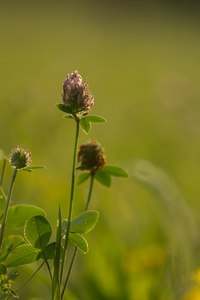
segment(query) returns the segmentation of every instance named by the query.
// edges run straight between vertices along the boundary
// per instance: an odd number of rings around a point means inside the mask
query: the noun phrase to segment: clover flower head
[[[19,170],[20,169],[22,169],[30,165],[32,160],[31,159],[31,153],[25,148],[21,146],[17,146],[16,148],[12,150],[9,156],[9,162],[11,166]]]
[[[95,173],[97,170],[102,169],[105,164],[105,158],[104,151],[102,147],[98,142],[94,141],[90,142],[88,142],[84,144],[81,145],[78,152],[78,161],[80,164],[80,169],[90,171],[90,173]]]
[[[86,115],[92,107],[94,103],[94,96],[90,93],[88,85],[85,79],[84,81],[78,71],[75,71],[70,74],[68,74],[63,84],[63,94],[62,92],[63,103],[68,106],[71,110],[73,115],[80,114]]]

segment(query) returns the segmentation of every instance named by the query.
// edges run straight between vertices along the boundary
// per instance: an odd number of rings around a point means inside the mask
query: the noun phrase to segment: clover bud
[[[73,115],[80,114],[86,115],[94,104],[94,96],[90,93],[88,85],[85,79],[84,81],[78,71],[74,71],[73,73],[67,75],[66,79],[64,80],[63,87],[63,91],[62,95],[63,101],[64,104],[69,107]]]
[[[97,170],[102,169],[105,164],[105,157],[103,149],[101,145],[95,141],[93,141],[81,145],[78,152],[78,161],[80,164],[80,169],[90,171],[91,174],[94,174]]]
[[[12,150],[9,156],[9,162],[11,166],[19,170],[20,169],[22,169],[30,165],[32,160],[31,159],[31,153],[25,148],[21,146],[17,146],[16,148]]]

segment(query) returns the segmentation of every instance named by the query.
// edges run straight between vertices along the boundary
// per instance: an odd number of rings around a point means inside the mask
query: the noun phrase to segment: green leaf
[[[7,269],[5,265],[4,264],[0,264],[0,275],[4,275],[7,274]]]
[[[80,120],[80,125],[82,129],[85,133],[88,133],[91,127],[91,123],[99,123],[107,121],[102,117],[100,116],[89,115],[85,117]]]
[[[67,113],[68,114],[72,114],[73,112],[72,113],[72,108],[66,105],[67,104],[59,103],[61,104],[57,104],[56,107],[63,112]]]
[[[36,206],[30,205],[17,205],[15,206],[11,206],[8,211],[8,214],[6,224],[9,227],[15,229],[19,228],[25,225],[25,222],[31,217],[39,215],[43,216],[47,215],[46,214],[43,209],[40,208]]]
[[[94,178],[103,185],[107,187],[110,187],[111,185],[111,176],[106,172],[103,171],[105,170],[99,170],[95,173],[95,177]]]
[[[0,258],[0,262],[5,261],[6,258],[9,254],[12,251],[17,247],[20,245],[25,243],[23,237],[19,235],[11,235],[3,239],[1,254]]]
[[[89,210],[85,212],[84,212],[75,218],[71,221],[70,232],[85,234],[91,231],[95,226],[98,220],[99,216],[99,212],[95,210]]]
[[[74,116],[70,114],[66,114],[65,116],[64,114],[64,118],[70,119],[74,119]]]
[[[35,216],[30,218],[26,221],[24,232],[26,240],[34,247],[39,249],[43,249],[48,243],[50,239],[52,231],[49,223],[44,216]]]
[[[0,218],[1,218],[4,212],[4,210],[6,203],[6,196],[1,186],[0,189]]]
[[[106,122],[106,119],[98,115],[89,115],[85,117],[86,120],[92,123],[99,123]]]
[[[90,174],[88,173],[81,173],[78,178],[78,183],[77,181],[78,185],[79,185],[86,181],[90,176]]]
[[[85,118],[87,117],[83,118],[80,120],[80,125],[83,131],[84,131],[87,135],[89,131],[91,127],[91,126],[90,122]]]
[[[41,258],[46,259],[53,259],[55,255],[56,249],[56,242],[53,242],[49,244],[42,250],[42,254]]]
[[[103,169],[103,171],[112,176],[121,177],[128,177],[128,173],[123,169],[120,167],[112,165],[106,165]]]
[[[88,245],[87,241],[84,237],[77,233],[69,233],[69,240],[74,244],[85,254],[88,252]]]
[[[41,165],[34,165],[36,166],[32,166],[23,168],[24,171],[32,172],[33,170],[40,169],[46,169],[46,167]]]
[[[30,245],[24,244],[15,248],[9,255],[6,261],[5,265],[8,267],[15,267],[21,265],[32,263],[36,261],[40,252],[36,249]]]

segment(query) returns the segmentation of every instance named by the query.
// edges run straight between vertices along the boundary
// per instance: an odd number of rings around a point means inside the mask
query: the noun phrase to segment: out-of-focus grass
[[[55,104],[61,101],[61,90],[62,82],[67,73],[77,69],[86,77],[95,97],[94,113],[103,115],[109,122],[94,127],[88,137],[82,133],[80,142],[90,139],[98,139],[105,147],[108,162],[121,164],[133,173],[133,160],[140,158],[148,160],[166,172],[180,188],[185,199],[184,207],[188,205],[194,218],[198,220],[200,189],[199,184],[200,145],[199,140],[200,128],[199,79],[200,61],[199,22],[191,11],[181,11],[160,6],[144,9],[112,3],[93,4],[92,2],[74,3],[61,2],[37,3],[19,2],[15,4],[1,2],[0,15],[0,35],[1,39],[0,56],[1,67],[0,76],[0,105],[1,111],[0,126],[1,148],[8,152],[19,143],[32,150],[33,164],[43,164],[47,166],[47,171],[38,171],[31,174],[20,174],[13,199],[18,203],[27,201],[42,206],[47,212],[54,225],[56,221],[56,212],[59,202],[66,211],[69,191],[72,147],[74,127],[72,122],[62,119],[62,114],[55,108]],[[180,232],[177,238],[177,230],[173,230],[171,215],[164,205],[163,198],[170,197],[167,189],[163,195],[153,193],[130,177],[127,181],[115,179],[111,191],[96,185],[91,206],[100,210],[100,220],[95,232],[89,236],[90,253],[86,256],[79,255],[70,286],[69,299],[153,299],[177,299],[176,292],[180,292],[179,288],[188,288],[181,275],[172,271],[173,267],[168,267],[171,263],[182,266],[181,262],[171,262],[174,252],[182,250],[173,249],[173,241],[180,240],[183,248],[188,248],[188,241]],[[37,292],[29,285],[22,296],[26,299],[33,299],[41,290],[41,299],[47,297],[46,274],[42,274],[37,281]],[[81,211],[87,191],[87,185],[78,188],[76,195],[75,212]],[[200,264],[198,254],[191,272],[196,270]],[[182,224],[182,216],[177,215],[176,224]],[[198,241],[195,240],[194,246],[198,249]],[[32,270],[27,268],[27,275]]]

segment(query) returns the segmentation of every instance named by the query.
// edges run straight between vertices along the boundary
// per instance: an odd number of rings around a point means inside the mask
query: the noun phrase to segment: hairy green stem
[[[6,162],[6,158],[4,158],[3,163],[2,169],[0,183],[1,188],[3,184],[3,182],[5,172]]]
[[[76,256],[78,248],[76,245],[71,259],[71,260],[67,274],[64,282],[63,289],[61,295],[61,300],[63,299],[65,290],[67,286],[71,273],[72,269]],[[87,211],[90,203],[93,187],[94,181],[94,175],[96,174],[91,174],[90,181],[89,189],[88,194],[87,200],[86,202],[85,211]]]
[[[3,241],[3,237],[4,233],[5,225],[7,217],[8,210],[10,203],[11,198],[14,184],[17,174],[18,171],[16,167],[13,172],[13,174],[11,180],[9,189],[7,198],[6,205],[5,207],[3,216],[0,230],[0,248],[1,246]]]
[[[69,235],[70,230],[70,226],[72,215],[73,204],[74,194],[75,181],[76,163],[76,158],[78,142],[79,133],[80,121],[79,119],[76,119],[76,130],[74,147],[73,158],[72,168],[71,181],[71,188],[69,205],[68,218],[68,224],[65,236],[64,250],[62,263],[61,265],[60,278],[60,282],[62,282],[63,273],[65,261],[66,253],[68,245]]]

